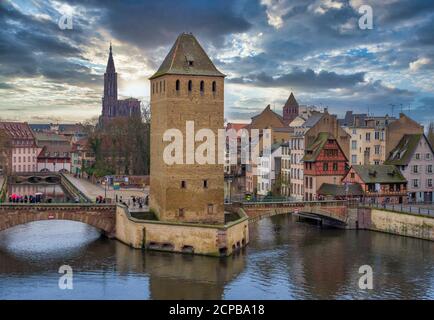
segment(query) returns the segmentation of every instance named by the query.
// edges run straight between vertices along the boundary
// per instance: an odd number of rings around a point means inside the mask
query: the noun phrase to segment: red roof
[[[32,131],[28,124],[24,122],[0,122],[0,130],[4,130],[7,135],[11,138],[25,139],[34,138],[33,132]]]
[[[240,130],[244,128],[249,124],[246,123],[228,123],[226,127],[226,130],[234,129],[238,132]]]

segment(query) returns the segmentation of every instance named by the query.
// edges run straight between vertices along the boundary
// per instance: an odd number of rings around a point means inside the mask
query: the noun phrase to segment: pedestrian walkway
[[[103,185],[95,184],[86,179],[76,178],[69,174],[65,174],[65,177],[77,188],[83,193],[90,198],[91,198],[94,203],[99,195],[108,199],[112,199],[112,202],[115,202],[116,196],[117,195],[119,200],[122,196],[122,200],[126,202],[133,196],[138,197],[145,197],[148,193],[148,189],[126,189],[114,190],[110,186],[106,191]]]

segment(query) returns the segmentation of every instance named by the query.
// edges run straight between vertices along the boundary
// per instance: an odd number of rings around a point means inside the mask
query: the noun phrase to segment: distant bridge
[[[265,202],[234,202],[225,206],[228,211],[238,210],[241,207],[250,218],[250,222],[254,222],[264,218],[276,215],[291,213],[301,218],[316,220],[320,221],[322,223],[345,228],[353,227],[353,213],[357,216],[357,205],[354,201],[338,200],[327,200],[323,201],[287,201]]]

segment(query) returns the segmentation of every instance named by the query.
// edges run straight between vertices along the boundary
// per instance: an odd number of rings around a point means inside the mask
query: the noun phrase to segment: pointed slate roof
[[[114,73],[115,71],[115,67],[113,58],[112,53],[112,46],[110,43],[109,56],[106,69],[106,73]]]
[[[197,40],[191,33],[183,33],[178,36],[178,38],[156,73],[149,78],[153,79],[166,74],[189,75],[216,76],[224,77],[225,75],[220,72],[217,69],[206,53]]]
[[[285,104],[285,108],[287,106],[295,106],[299,107],[299,105],[295,98],[295,95],[294,97],[293,92],[291,92],[290,95],[287,100]]]

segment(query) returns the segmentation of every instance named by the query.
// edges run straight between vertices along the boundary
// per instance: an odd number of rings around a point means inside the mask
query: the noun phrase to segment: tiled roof
[[[287,100],[284,106],[296,106],[298,107],[299,105],[295,98],[295,97],[291,91],[290,95]]]
[[[391,151],[389,156],[385,163],[385,164],[396,165],[408,165],[412,157],[415,152],[420,141],[423,135],[421,134],[405,134],[402,138],[396,147]]]
[[[352,167],[357,174],[362,180],[365,183],[403,183],[407,181],[395,165],[353,165]]]
[[[226,76],[217,70],[217,69],[197,40],[191,33],[182,33],[178,38],[158,70],[150,79],[153,79],[166,74],[189,75],[216,76],[222,77]]]
[[[8,137],[13,138],[23,139],[34,138],[33,133],[31,129],[27,123],[19,122],[0,122],[0,130],[4,130],[4,131]]]

